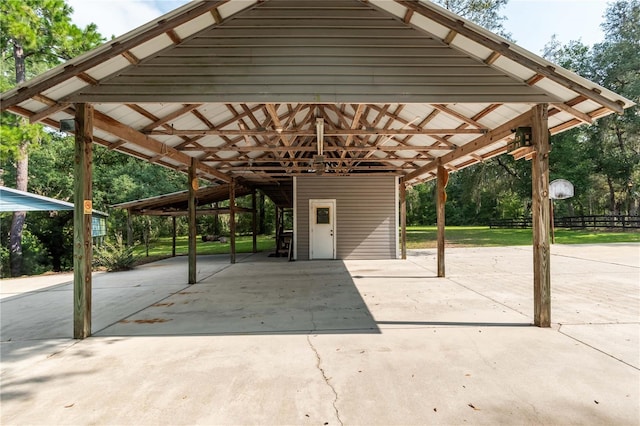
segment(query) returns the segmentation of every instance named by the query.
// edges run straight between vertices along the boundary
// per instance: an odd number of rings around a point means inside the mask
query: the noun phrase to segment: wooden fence
[[[627,230],[640,229],[640,216],[622,215],[587,215],[583,216],[559,217],[554,218],[554,226],[557,228],[580,229],[614,229]],[[508,228],[515,229],[520,228],[522,229],[531,228],[532,224],[532,220],[529,216],[522,218],[504,219],[492,220],[490,223],[490,228]]]

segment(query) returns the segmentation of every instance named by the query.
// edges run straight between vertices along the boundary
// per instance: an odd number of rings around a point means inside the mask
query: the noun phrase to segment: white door
[[[312,200],[310,202],[310,251],[309,255],[310,259],[335,259],[336,247],[336,200]]]

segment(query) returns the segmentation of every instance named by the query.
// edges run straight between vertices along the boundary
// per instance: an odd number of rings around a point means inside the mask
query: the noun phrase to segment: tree
[[[509,38],[510,36],[504,29],[503,23],[506,19],[506,16],[502,15],[500,11],[508,2],[508,0],[434,0],[447,9],[482,26],[491,31]]]
[[[12,60],[12,67],[15,73],[15,84],[22,84],[31,74],[28,70],[41,71],[43,65],[51,67],[71,58],[101,43],[105,39],[97,32],[97,28],[93,23],[82,30],[71,22],[72,9],[62,0],[4,0],[0,5],[0,47],[3,63]],[[3,117],[3,127],[8,125],[11,129],[3,129],[2,134],[6,152],[13,153],[17,160],[16,175],[16,188],[26,192],[28,188],[28,144],[38,139],[42,132],[31,126],[23,119],[15,121]],[[21,274],[22,250],[22,232],[26,216],[26,212],[14,212],[10,233],[11,275]]]
[[[605,32],[605,41],[593,47],[593,80],[605,87],[636,102],[640,101],[640,0],[619,1],[610,4],[605,15],[605,21],[602,26]],[[625,210],[630,214],[632,193],[635,184],[640,176],[640,117],[637,106],[626,110],[624,114],[608,116],[602,119],[591,129],[591,140],[598,171],[606,177],[609,196],[609,211],[617,215]]]
[[[583,127],[568,135],[559,135],[552,139],[554,146],[559,142],[561,150],[552,150],[550,159],[552,169],[561,165],[566,175],[573,175],[584,188],[584,193],[590,195],[589,210],[594,209],[594,201],[599,211],[601,202],[593,199],[593,194],[602,193],[607,194],[602,210],[615,214],[637,212],[637,183],[640,177],[640,119],[637,106],[628,109],[621,115],[610,115],[599,120],[591,127]],[[640,2],[636,0],[614,2],[608,7],[602,27],[605,31],[605,41],[590,48],[579,42],[572,41],[562,47],[554,38],[545,48],[544,57],[638,103],[640,96]],[[574,140],[568,146],[566,137],[570,137]],[[584,164],[583,159],[587,159],[590,166]]]

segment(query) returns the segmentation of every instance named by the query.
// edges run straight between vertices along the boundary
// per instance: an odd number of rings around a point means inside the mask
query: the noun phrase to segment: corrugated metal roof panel
[[[536,72],[528,68],[523,66],[508,58],[501,56],[494,61],[493,66],[498,69],[507,72],[511,75],[515,76],[523,81],[525,81],[536,75]]]
[[[78,78],[74,77],[67,80],[62,83],[51,88],[43,92],[43,95],[47,97],[56,101],[82,89],[89,86],[89,84]]]
[[[88,70],[87,69],[87,74],[97,80],[101,80],[106,77],[111,75],[131,65],[132,64],[120,55],[118,55]]]
[[[176,34],[182,39],[184,39],[216,23],[211,13],[206,13],[186,23],[176,27],[175,30]]]
[[[450,30],[447,28],[424,16],[418,14],[414,14],[411,18],[411,24],[415,25],[442,40],[446,38]]]
[[[141,60],[145,59],[174,44],[173,41],[166,34],[162,34],[130,50],[131,53]]]
[[[554,82],[550,80],[545,78],[536,83],[535,86],[543,89],[547,91],[551,92],[560,100],[565,102],[575,98],[579,95],[577,93]]]
[[[486,59],[493,51],[466,37],[458,35],[452,40],[451,45],[466,52],[476,58],[480,60]]]
[[[257,4],[257,0],[238,0],[236,1],[228,2],[217,8],[223,20],[228,18],[239,12],[256,4]]]

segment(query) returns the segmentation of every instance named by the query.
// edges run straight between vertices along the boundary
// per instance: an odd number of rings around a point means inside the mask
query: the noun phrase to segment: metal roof
[[[552,63],[428,1],[356,0],[234,0],[226,1],[194,1],[1,95],[1,108],[57,128],[61,119],[73,118],[76,101],[94,104],[94,141],[108,147],[173,169],[186,171],[192,157],[196,158],[199,177],[221,183],[238,177],[247,185],[289,185],[292,176],[310,173],[350,174],[361,173],[391,173],[403,176],[408,183],[434,178],[438,163],[454,171],[504,153],[516,127],[529,125],[534,104],[548,103],[550,133],[554,134],[632,106],[633,102]]]
[[[47,211],[70,210],[74,210],[74,204],[68,202],[47,197],[6,187],[0,185],[0,212],[27,211]],[[108,217],[108,214],[94,209],[91,213],[95,216]]]
[[[130,210],[136,214],[163,215],[172,215],[178,213],[186,213],[188,210],[188,201],[189,191],[181,191],[113,205],[110,207]],[[217,202],[224,201],[229,199],[229,190],[227,186],[220,185],[211,187],[201,188],[196,191],[196,205],[201,206]],[[235,191],[235,195],[239,197],[251,194],[252,190],[237,184]]]

